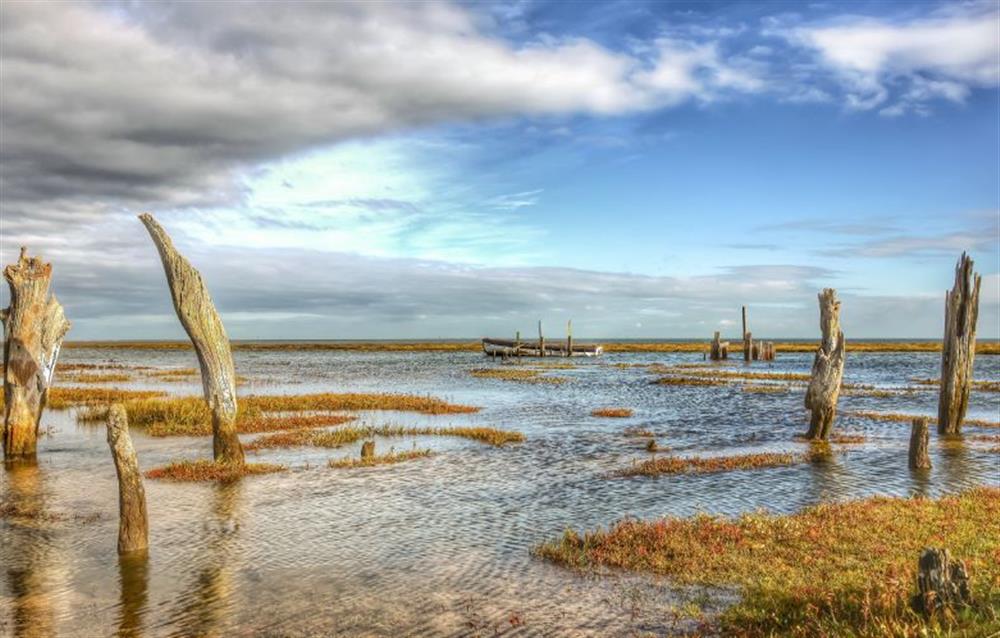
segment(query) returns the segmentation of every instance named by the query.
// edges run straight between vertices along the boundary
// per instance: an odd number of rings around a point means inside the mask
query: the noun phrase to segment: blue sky
[[[842,293],[847,337],[938,337],[942,326],[941,300],[961,251],[970,251],[984,277],[979,334],[1000,337],[1000,117],[1000,16],[996,3],[544,3],[194,4],[9,2],[3,5],[0,242],[5,262],[25,243],[55,264],[54,286],[75,325],[71,339],[180,337],[151,246],[133,215],[151,209],[207,279],[232,336],[239,338],[463,337],[528,331],[539,317],[556,326],[573,317],[579,335],[598,337],[699,337],[734,328],[741,304],[749,304],[756,335],[807,337],[817,332],[816,291],[830,285]]]

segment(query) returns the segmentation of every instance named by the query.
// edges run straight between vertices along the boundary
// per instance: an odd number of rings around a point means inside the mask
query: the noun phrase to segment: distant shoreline
[[[233,350],[260,351],[349,351],[438,352],[481,351],[481,341],[469,339],[455,340],[431,340],[233,340]],[[606,353],[648,352],[703,352],[709,348],[709,339],[619,340],[578,339],[576,343],[602,343]],[[941,340],[870,339],[853,341],[847,339],[847,350],[857,352],[937,352],[941,350]],[[177,340],[151,341],[73,341],[64,343],[63,348],[175,350],[191,350],[190,342]],[[800,339],[778,340],[768,339],[774,341],[777,352],[813,352],[819,342]],[[979,340],[976,346],[976,354],[1000,354],[1000,340]],[[737,338],[729,338],[730,352],[742,352],[742,342]]]

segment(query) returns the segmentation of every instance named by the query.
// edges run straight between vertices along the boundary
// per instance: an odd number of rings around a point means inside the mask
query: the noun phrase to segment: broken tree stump
[[[138,216],[147,229],[160,255],[178,318],[191,340],[198,356],[205,400],[212,412],[213,448],[215,461],[242,466],[245,462],[243,450],[236,429],[237,403],[235,387],[235,373],[230,343],[221,320],[199,272],[175,249],[169,236],[149,213]]]
[[[840,328],[839,319],[840,303],[836,298],[835,289],[826,288],[818,295],[820,310],[820,323],[822,334],[822,339],[815,356],[810,381],[805,398],[805,407],[811,411],[810,427],[805,437],[815,440],[827,440],[831,432],[841,385],[845,354],[844,336]]]
[[[912,422],[911,436],[909,446],[908,461],[910,469],[931,469],[931,464],[929,453],[929,424],[927,418],[916,418]]]
[[[9,265],[3,270],[10,289],[10,306],[0,312],[4,327],[4,395],[5,401],[3,445],[5,459],[33,459],[36,454],[39,425],[63,339],[71,324],[65,317],[63,308],[54,295],[49,294],[52,266],[37,257],[28,257],[26,247],[22,247],[17,263]]]
[[[941,377],[938,412],[938,432],[944,435],[958,435],[967,411],[974,362],[978,306],[981,276],[973,273],[973,262],[964,252],[956,266],[954,287],[945,294],[945,325],[942,354]]]
[[[372,440],[363,442],[361,449],[361,460],[372,459],[375,457],[375,442]]]
[[[913,606],[924,615],[929,616],[945,609],[955,610],[971,604],[970,577],[963,561],[952,559],[947,549],[924,548],[919,559],[917,581],[918,593],[913,602]]]
[[[119,487],[119,519],[118,553],[123,554],[145,551],[148,547],[148,520],[144,488],[136,454],[130,438],[126,411],[121,404],[114,404],[109,408],[107,423],[107,439],[115,465]]]

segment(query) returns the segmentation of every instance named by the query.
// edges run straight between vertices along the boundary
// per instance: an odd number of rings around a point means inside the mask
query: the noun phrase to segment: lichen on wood
[[[973,273],[973,262],[964,252],[956,266],[954,287],[945,294],[945,327],[942,354],[938,425],[939,433],[947,435],[959,434],[967,411],[974,363],[979,294],[981,280],[980,275]]]
[[[10,307],[0,312],[4,327],[4,420],[3,443],[5,459],[35,458],[39,424],[52,380],[62,341],[71,324],[65,317],[63,308],[54,295],[49,294],[52,266],[37,257],[28,257],[26,248],[22,247],[18,262],[7,266],[3,271],[10,288],[11,298]]]
[[[244,465],[244,453],[237,434],[236,425],[237,407],[236,378],[229,340],[221,320],[200,274],[175,248],[169,236],[150,214],[145,213],[140,216],[160,254],[176,312],[195,349],[199,362],[205,400],[212,412],[213,448],[215,462]]]
[[[845,354],[845,344],[839,321],[840,302],[836,298],[835,289],[826,288],[818,295],[820,311],[820,323],[822,334],[822,339],[815,356],[810,381],[805,398],[805,407],[811,411],[810,426],[806,436],[810,439],[826,441],[831,433],[836,411],[837,401],[840,393]]]

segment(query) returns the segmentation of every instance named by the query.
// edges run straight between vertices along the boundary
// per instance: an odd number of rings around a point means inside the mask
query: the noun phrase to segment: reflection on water
[[[434,457],[393,466],[346,470],[329,470],[328,459],[358,455],[358,444],[340,449],[267,450],[254,460],[287,464],[291,470],[224,486],[146,482],[151,544],[147,559],[117,559],[117,484],[102,428],[77,426],[69,412],[48,412],[42,424],[54,433],[40,441],[38,467],[8,467],[0,476],[4,505],[16,504],[18,515],[0,518],[0,635],[134,636],[325,635],[463,635],[513,632],[525,635],[672,633],[671,608],[678,600],[666,583],[640,576],[583,577],[530,558],[528,548],[570,527],[597,527],[627,515],[647,518],[708,512],[731,514],[763,508],[786,513],[819,502],[879,494],[932,496],[984,483],[1000,484],[1000,458],[981,443],[931,441],[932,471],[916,474],[907,470],[908,425],[851,418],[852,409],[934,414],[937,396],[932,387],[899,397],[842,396],[837,429],[868,437],[864,445],[834,446],[833,453],[801,465],[749,472],[650,478],[607,479],[608,471],[645,457],[644,440],[623,436],[627,427],[654,431],[660,444],[681,455],[806,449],[791,438],[805,430],[801,388],[778,394],[745,393],[736,387],[658,386],[644,368],[616,368],[613,363],[697,361],[698,355],[614,355],[551,372],[570,380],[562,385],[514,383],[470,377],[469,370],[485,363],[473,353],[239,352],[236,367],[250,381],[240,392],[390,391],[432,395],[485,408],[479,414],[434,416],[376,412],[357,415],[363,424],[487,425],[523,431],[526,443],[499,449],[443,437],[379,440],[378,449],[432,448]],[[845,381],[888,387],[904,386],[911,377],[936,377],[940,359],[932,354],[851,354]],[[132,432],[141,467],[148,468],[176,458],[209,458],[209,438],[151,438]],[[107,361],[166,367],[194,367],[193,352],[69,350],[66,361]],[[1000,395],[973,391],[969,416],[1000,420]],[[811,355],[780,355],[774,365],[754,365],[754,370],[809,372]],[[134,386],[197,395],[197,381],[177,384],[137,377]],[[1000,356],[976,360],[976,378],[1000,379]],[[625,419],[593,419],[591,409],[611,406],[631,407],[636,415]]]

